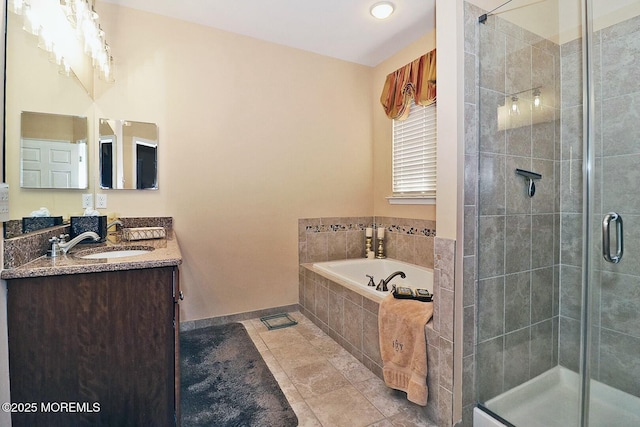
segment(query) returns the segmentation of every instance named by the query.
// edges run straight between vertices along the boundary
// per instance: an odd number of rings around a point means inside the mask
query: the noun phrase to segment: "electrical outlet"
[[[82,207],[85,208],[93,208],[93,194],[89,193],[85,193],[87,194],[82,194]]]
[[[107,194],[97,194],[96,197],[96,208],[103,209],[107,208]]]

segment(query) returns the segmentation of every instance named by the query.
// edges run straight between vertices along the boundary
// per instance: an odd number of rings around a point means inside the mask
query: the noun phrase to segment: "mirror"
[[[57,189],[88,189],[88,134],[86,117],[41,113],[24,111],[21,116],[20,157],[20,187],[24,188]]]
[[[73,75],[61,74],[59,68],[38,45],[38,38],[24,31],[22,17],[8,11],[6,18],[6,41],[4,154],[5,180],[9,185],[10,209],[10,219],[16,222],[22,231],[22,217],[30,217],[31,213],[45,206],[53,217],[61,216],[66,217],[81,210],[80,195],[92,186],[92,178],[90,174],[94,174],[95,156],[92,145],[96,144],[94,120],[94,102],[85,89]],[[86,146],[84,175],[84,184],[79,184],[73,188],[55,188],[54,184],[38,187],[24,182],[22,158],[23,151],[22,142],[23,137],[27,139],[43,139],[74,141],[85,139]],[[46,122],[58,129],[58,122],[67,123],[65,128],[70,129],[69,121],[82,121],[85,136],[73,136],[77,131],[64,131],[65,137],[57,136],[61,131],[55,131],[53,135],[43,132],[48,126],[42,126]]]
[[[158,130],[157,124],[124,120],[116,120],[101,118],[99,124],[99,173],[100,189],[158,189],[157,173]]]
[[[67,216],[81,212],[80,203],[81,193],[100,191],[101,184],[99,138],[99,117],[119,117],[120,107],[115,107],[107,101],[103,101],[113,86],[97,77],[93,80],[92,87],[85,84],[91,78],[81,79],[76,68],[70,73],[63,71],[47,52],[37,46],[41,40],[23,29],[24,18],[8,10],[6,16],[6,57],[5,80],[5,180],[9,185],[11,203],[10,218],[18,222],[21,230],[23,217],[28,217],[42,206],[48,208],[52,216]],[[86,138],[86,154],[83,159],[88,169],[83,168],[86,184],[68,185],[51,184],[37,186],[31,182],[36,181],[23,162],[30,155],[28,142],[23,147],[22,140],[37,139],[42,136],[33,136],[29,133],[22,134],[23,112],[39,112],[41,120],[57,117],[76,117],[85,120]],[[157,157],[157,147],[158,133],[156,128],[155,136],[134,135],[151,141],[146,149],[148,157]],[[140,179],[142,188],[157,188],[157,162],[154,161],[155,179]],[[125,178],[124,188],[137,188],[136,180]],[[145,161],[142,174],[146,177],[148,168]],[[45,139],[56,140],[60,137],[44,135]],[[121,188],[114,182],[111,188]],[[76,141],[84,138],[74,137]],[[130,159],[136,158],[131,154]]]

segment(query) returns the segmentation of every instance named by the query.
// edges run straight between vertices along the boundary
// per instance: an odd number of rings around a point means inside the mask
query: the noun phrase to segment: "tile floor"
[[[299,312],[293,312],[289,315],[298,321],[298,325],[269,331],[259,318],[241,322],[247,330],[290,403],[298,418],[300,427],[366,427],[414,426],[427,427],[437,427],[425,419],[423,408],[406,400],[406,394],[389,388],[360,362]]]

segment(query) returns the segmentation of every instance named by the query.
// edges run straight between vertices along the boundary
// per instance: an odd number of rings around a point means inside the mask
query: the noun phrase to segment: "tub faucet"
[[[100,240],[100,236],[96,233],[91,231],[82,233],[74,238],[68,242],[65,242],[67,235],[62,235],[59,237],[54,237],[48,240],[53,244],[49,253],[49,257],[55,257],[59,255],[59,251],[65,254],[76,245],[80,242],[87,239],[92,239],[96,241]]]
[[[382,279],[376,288],[376,290],[386,292],[388,291],[388,284],[394,277],[399,275],[402,279],[406,278],[406,274],[404,272],[400,271],[396,271],[389,276],[385,279]]]

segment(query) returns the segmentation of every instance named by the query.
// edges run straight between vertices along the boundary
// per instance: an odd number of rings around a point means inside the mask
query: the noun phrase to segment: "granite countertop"
[[[175,235],[171,231],[165,239],[158,239],[131,241],[122,241],[120,233],[110,235],[105,243],[95,243],[79,244],[74,247],[66,254],[61,254],[53,258],[46,256],[41,257],[15,268],[3,270],[0,274],[0,279],[12,279],[87,273],[139,269],[154,268],[180,265],[182,261],[181,252]],[[131,257],[113,258],[84,259],[79,256],[102,251],[106,247],[115,247],[125,249],[140,249],[152,247],[154,250],[148,253]]]

